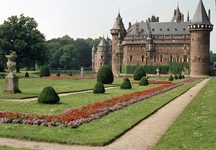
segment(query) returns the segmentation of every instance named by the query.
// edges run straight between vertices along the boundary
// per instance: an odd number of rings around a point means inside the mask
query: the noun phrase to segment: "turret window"
[[[197,62],[201,62],[201,58],[199,57],[198,56]]]
[[[183,62],[188,62],[188,60],[187,55],[184,55],[183,58]]]
[[[144,62],[144,55],[142,55],[141,60],[141,62]]]
[[[130,55],[129,62],[133,62],[133,57],[134,56]]]
[[[141,44],[139,49],[144,49],[143,45]]]
[[[201,51],[201,47],[199,45],[198,47],[198,51]]]
[[[172,62],[173,62],[173,58],[171,54],[170,57],[169,61]]]

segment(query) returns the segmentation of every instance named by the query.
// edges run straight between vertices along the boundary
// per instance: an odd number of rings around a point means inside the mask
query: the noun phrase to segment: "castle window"
[[[130,54],[129,62],[132,62],[133,60],[133,56],[131,55]]]
[[[184,44],[184,49],[187,49],[187,44]]]
[[[158,44],[157,47],[157,49],[160,49],[160,44]]]
[[[183,35],[183,38],[186,38],[186,35]]]
[[[173,45],[171,43],[170,49],[173,49]]]
[[[173,62],[173,58],[171,54],[170,57],[170,62]]]
[[[102,62],[100,62],[100,66],[102,66]]]
[[[157,60],[156,55],[154,55],[153,62],[156,62]]]
[[[116,62],[116,59],[114,57],[114,62]]]
[[[176,31],[177,31],[177,28],[173,29]]]
[[[183,62],[188,62],[188,60],[187,55],[184,55],[183,58]]]
[[[144,55],[142,55],[141,60],[141,62],[144,62]]]
[[[174,38],[174,35],[170,35],[170,38]]]
[[[162,31],[162,28],[158,29],[161,31]]]
[[[101,55],[101,59],[104,59],[103,55]]]
[[[169,27],[168,29],[167,27],[167,31],[170,31]]]
[[[177,55],[176,63],[177,62],[179,62],[179,55]]]
[[[160,55],[160,60],[158,61],[163,62],[163,57],[164,56]]]
[[[141,44],[139,49],[144,49],[143,45]]]
[[[198,51],[201,51],[201,49],[199,45],[198,47]]]
[[[131,45],[129,45],[129,49],[133,49],[133,46]]]
[[[184,31],[187,29],[183,28],[183,32]]]
[[[105,66],[107,64],[105,61]]]
[[[165,43],[163,49],[167,49],[166,45]]]

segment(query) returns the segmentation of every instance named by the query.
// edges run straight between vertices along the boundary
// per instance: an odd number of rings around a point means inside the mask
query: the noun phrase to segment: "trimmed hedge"
[[[72,72],[69,72],[68,76],[72,76]]]
[[[96,93],[94,94],[99,93],[104,93],[105,91],[105,90],[104,86],[102,82],[97,82],[94,87],[93,89],[93,93]]]
[[[108,65],[104,65],[98,70],[97,77],[97,82],[102,82],[104,84],[112,84],[112,83],[114,80],[113,73],[111,69]]]
[[[52,88],[54,87],[48,86],[44,88],[40,94],[38,98],[38,102],[41,103],[50,104],[54,104],[60,101],[60,99],[58,95],[54,89]]]
[[[139,85],[144,86],[149,85],[149,83],[147,79],[147,78],[144,77],[140,80]]]
[[[146,74],[143,66],[138,66],[134,72],[133,76],[134,80],[139,80],[144,76],[146,76]]]
[[[27,71],[25,74],[25,77],[29,77],[29,75]]]
[[[131,83],[129,79],[127,78],[125,78],[122,83],[120,88],[123,89],[131,89],[132,85],[131,87]]]
[[[171,74],[169,77],[169,81],[173,81],[173,76]]]
[[[178,77],[175,73],[174,79],[178,79]]]
[[[60,76],[60,72],[58,70],[56,76]]]
[[[50,76],[50,69],[45,65],[42,67],[41,68],[39,74],[40,77],[46,76]]]

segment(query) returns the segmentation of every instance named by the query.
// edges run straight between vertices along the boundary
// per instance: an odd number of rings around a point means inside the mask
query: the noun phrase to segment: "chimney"
[[[136,23],[136,35],[139,35],[139,23]]]
[[[132,27],[131,26],[131,22],[129,22],[129,27],[128,28]]]
[[[182,13],[181,18],[181,22],[184,22],[184,15]]]
[[[157,21],[159,22],[159,17],[157,17]]]
[[[174,16],[176,16],[176,11],[178,10],[174,9]]]
[[[210,10],[209,8],[208,12],[209,22],[210,20]]]

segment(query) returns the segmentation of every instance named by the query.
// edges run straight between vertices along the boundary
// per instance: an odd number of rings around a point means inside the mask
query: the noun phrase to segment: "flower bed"
[[[192,82],[201,78],[192,78],[190,79],[184,80],[181,82]]]
[[[48,78],[56,80],[59,79],[94,79],[97,77],[95,76],[51,76],[47,77],[42,77],[42,79],[44,79]]]
[[[169,81],[148,81],[150,85],[151,84],[171,84],[173,82]],[[134,84],[139,84],[139,82],[130,82]]]
[[[99,119],[102,116],[109,113],[110,112],[118,110],[124,107],[132,104],[136,102],[147,98],[155,95],[169,90],[181,85],[184,85],[181,83],[171,83],[173,84],[168,84],[141,91],[139,91],[115,97],[85,105],[80,108],[73,108],[65,110],[62,114],[56,115],[47,115],[41,114],[39,115],[35,114],[21,113],[9,111],[4,111],[0,112],[0,123],[11,123],[28,124],[33,125],[54,126],[59,126],[57,127],[63,126],[73,128],[77,127],[82,124],[90,122],[95,119]]]

